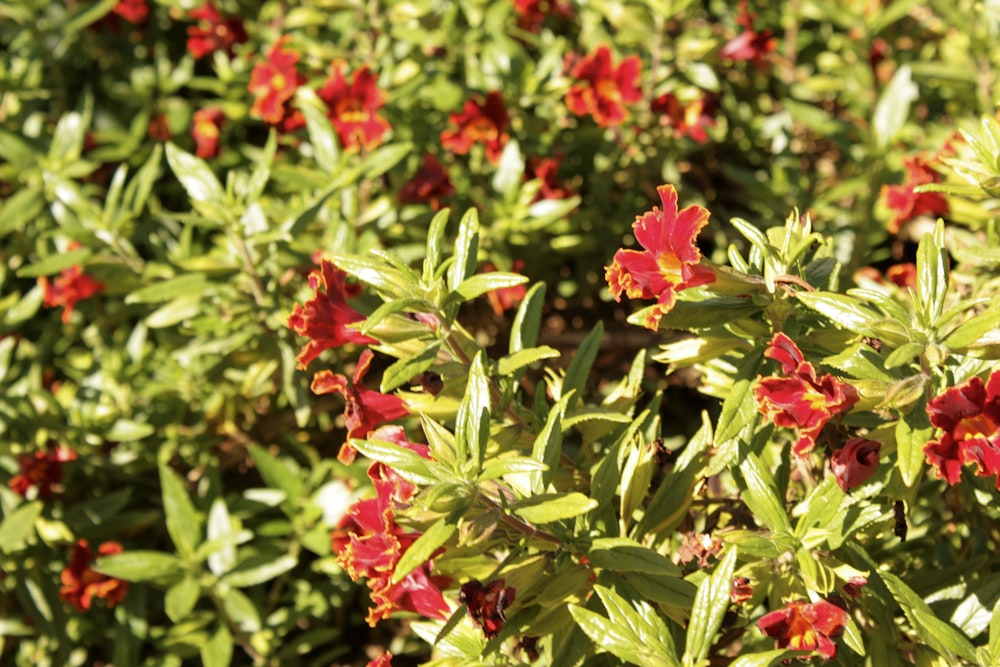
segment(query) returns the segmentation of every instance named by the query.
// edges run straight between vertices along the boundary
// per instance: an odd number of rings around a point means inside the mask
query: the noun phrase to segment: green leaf
[[[774,249],[769,242],[765,234],[757,226],[742,218],[735,217],[730,219],[730,224],[742,235],[765,257],[773,253]]]
[[[232,662],[233,648],[234,642],[231,633],[224,623],[219,622],[216,632],[199,648],[200,657],[204,667],[229,667]]]
[[[584,393],[586,382],[590,376],[590,372],[599,350],[604,333],[603,321],[598,320],[594,327],[581,343],[566,370],[562,386],[561,394],[566,395],[574,391],[574,398],[569,402],[568,407],[580,401]]]
[[[184,151],[171,142],[167,142],[166,147],[167,162],[191,199],[196,202],[206,202],[225,206],[225,194],[222,186],[206,162],[200,158]]]
[[[509,352],[514,353],[536,346],[541,324],[541,315],[545,300],[545,293],[546,289],[544,283],[537,283],[530,288],[519,306],[511,327],[511,334],[509,346]]]
[[[528,473],[542,472],[546,470],[545,465],[532,458],[517,456],[502,456],[500,457],[492,457],[485,462],[478,479],[482,481],[497,479],[506,475]]]
[[[183,572],[184,566],[181,560],[176,555],[156,551],[140,550],[136,550],[98,558],[93,566],[95,570],[103,574],[120,579],[133,582],[152,581],[163,578],[172,578]]]
[[[388,393],[409,382],[432,366],[437,358],[442,343],[439,339],[427,345],[423,350],[413,356],[401,358],[388,367],[384,372],[381,380],[380,393]]]
[[[499,162],[494,171],[492,182],[493,190],[504,199],[512,200],[524,178],[525,161],[516,139],[511,139],[506,144],[501,154]]]
[[[663,555],[627,537],[603,537],[593,539],[588,555],[593,565],[613,572],[645,574],[680,577],[680,569]]]
[[[461,284],[475,273],[478,260],[479,228],[478,211],[474,208],[470,208],[461,219],[457,238],[455,242],[454,257],[454,263],[451,267],[449,273],[448,286],[451,291],[456,291]]]
[[[776,649],[747,655],[744,655],[737,658],[729,667],[770,667],[777,663],[784,664],[785,661],[797,655],[806,655],[806,652],[796,651],[789,649]]]
[[[698,331],[749,317],[762,311],[762,307],[748,298],[722,296],[690,301],[679,300],[670,311],[660,318],[659,330]],[[630,323],[641,325],[646,320],[649,311],[659,306],[651,306],[632,314],[628,319]]]
[[[457,530],[457,525],[447,517],[443,517],[430,526],[401,556],[393,572],[392,579],[393,583],[399,583],[412,571],[427,561],[438,548],[445,544]]]
[[[872,129],[873,141],[876,147],[884,148],[890,144],[905,125],[908,117],[911,104],[919,98],[919,89],[912,80],[912,73],[909,65],[902,65],[896,72],[883,92],[875,106],[872,121]]]
[[[12,232],[23,230],[28,223],[40,215],[45,206],[45,201],[40,190],[31,188],[22,187],[15,190],[0,206],[0,238]],[[2,134],[0,134],[0,144],[2,144]]]
[[[201,594],[201,587],[196,579],[192,576],[185,576],[166,590],[164,601],[164,609],[169,619],[176,624],[185,620],[194,608]]]
[[[208,285],[205,274],[199,273],[187,273],[143,287],[125,296],[125,303],[129,304],[142,303],[157,303],[179,298],[190,299],[200,295]]]
[[[985,339],[995,343],[1000,329],[1000,304],[993,303],[985,310],[976,314],[956,328],[944,338],[943,343],[948,349],[961,354],[967,353],[980,341]]]
[[[34,533],[36,521],[41,514],[43,507],[43,502],[36,500],[19,506],[6,516],[0,524],[0,550],[4,553],[11,553],[23,548],[27,539]]]
[[[579,492],[572,492],[565,494],[557,493],[536,495],[520,501],[512,506],[512,511],[521,518],[533,524],[543,524],[577,517],[596,508],[598,504],[596,500],[590,498]]]
[[[875,322],[884,318],[876,311],[867,304],[856,298],[841,294],[817,291],[813,292],[800,291],[795,294],[797,299],[811,309],[827,317],[834,326],[840,327],[861,335],[877,337],[877,333],[873,330],[872,326]]]
[[[220,587],[216,589],[227,615],[243,632],[258,632],[261,628],[261,619],[256,605],[246,595],[236,588]]]
[[[297,103],[305,118],[308,137],[313,151],[313,155],[321,169],[329,175],[338,170],[339,150],[339,144],[337,135],[327,116],[324,102],[318,98],[314,91],[303,85],[296,90]]]
[[[763,350],[759,348],[748,354],[741,364],[733,380],[732,388],[724,400],[715,430],[715,441],[721,444],[737,436],[743,428],[755,418],[758,413],[757,403],[753,393],[752,387],[763,360]]]
[[[684,666],[691,667],[698,665],[706,657],[712,646],[714,637],[721,627],[724,616],[729,607],[732,588],[732,583],[737,555],[737,548],[731,545],[714,572],[699,585],[692,610],[687,635],[686,648],[683,658]]]
[[[442,246],[446,227],[448,222],[450,210],[446,208],[436,213],[430,224],[427,235],[426,248],[422,273],[422,281],[429,287],[438,268],[441,263],[442,255]]]
[[[201,313],[201,300],[199,296],[190,297],[184,296],[170,301],[152,312],[143,321],[144,325],[151,329],[166,328],[197,316]]]
[[[173,471],[166,467],[160,467],[160,476],[166,528],[180,556],[187,557],[193,554],[201,539],[201,528],[197,513],[182,482]]]
[[[944,241],[944,223],[939,220],[933,232],[924,235],[918,244],[916,263],[917,282],[914,303],[923,326],[930,327],[941,315],[948,289],[948,259]]]
[[[544,491],[551,481],[557,469],[560,455],[562,451],[562,419],[569,401],[573,394],[566,394],[554,405],[550,409],[546,418],[546,423],[535,439],[532,448],[532,458],[541,465],[543,469],[531,475],[531,488],[533,493],[538,494]]]
[[[439,481],[432,472],[428,460],[412,450],[392,442],[375,439],[360,440],[352,438],[349,443],[365,456],[374,461],[378,461],[391,468],[413,483],[421,485],[431,485]]]
[[[491,291],[513,287],[528,282],[528,278],[520,274],[499,272],[488,272],[474,275],[461,283],[455,291],[461,302],[469,301]]]
[[[87,120],[80,112],[72,111],[64,114],[60,119],[55,129],[47,156],[50,163],[65,166],[80,158],[87,128]]]
[[[932,438],[934,431],[926,411],[925,401],[921,402],[907,413],[902,415],[896,425],[895,434],[897,446],[897,464],[902,480],[906,487],[911,488],[921,479],[925,457],[923,448]]]
[[[470,369],[465,393],[456,418],[456,427],[455,440],[460,461],[471,460],[473,465],[472,473],[477,477],[481,469],[485,447],[489,437],[491,401],[489,382],[485,367],[485,352],[480,351],[473,360]]]
[[[78,250],[54,253],[37,262],[25,266],[18,270],[16,275],[21,278],[33,278],[51,275],[75,265],[82,264],[93,254],[86,247]]]
[[[332,260],[335,265],[363,282],[388,295],[395,297],[404,297],[409,289],[416,288],[403,273],[389,266],[384,262],[352,255],[334,255]]]
[[[884,570],[879,570],[878,574],[897,601],[900,607],[923,641],[934,650],[954,664],[956,656],[971,662],[976,662],[976,651],[968,639],[952,626],[937,617],[929,605],[896,575]]]
[[[380,147],[366,157],[363,164],[364,170],[364,177],[368,179],[377,179],[390,170],[412,153],[414,148],[413,144],[407,142],[386,145]]]
[[[285,554],[275,558],[261,556],[252,558],[236,567],[221,578],[221,582],[236,588],[243,588],[261,584],[280,576],[293,569],[298,563],[298,558],[290,554]]]
[[[586,608],[571,603],[568,607],[573,618],[598,649],[606,651],[630,664],[646,667],[670,667],[677,664],[673,656],[659,655],[655,652],[655,648],[644,644],[641,638],[626,625],[614,621]]]
[[[303,494],[303,482],[301,477],[293,471],[286,462],[277,458],[258,445],[250,445],[249,450],[258,471],[266,484],[271,488],[283,491],[286,495],[285,506],[289,508],[294,507]]]
[[[517,371],[532,364],[544,359],[555,358],[560,356],[560,352],[554,348],[547,346],[526,348],[504,357],[498,361],[498,374],[502,376],[507,376],[512,375]]]
[[[791,528],[790,522],[782,502],[778,495],[778,490],[769,470],[765,467],[762,461],[752,452],[747,451],[741,461],[738,470],[745,484],[742,495],[744,501],[755,517],[763,522],[766,527],[775,532],[789,532]]]
[[[159,173],[163,152],[162,145],[156,144],[147,160],[136,173],[125,188],[122,205],[133,217],[138,217],[145,207]]]
[[[235,533],[225,501],[220,497],[214,500],[209,511],[206,532],[207,540],[211,542],[220,541],[220,546],[207,556],[207,561],[210,571],[217,576],[224,574],[232,569],[237,559],[235,540],[227,541],[227,538],[233,538]]]

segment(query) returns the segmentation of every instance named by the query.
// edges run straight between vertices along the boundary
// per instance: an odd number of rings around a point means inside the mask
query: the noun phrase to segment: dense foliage
[[[966,0],[795,0],[790,2],[501,0],[261,3],[238,0],[0,0],[0,663],[16,665],[569,665],[762,666],[795,660],[848,665],[1000,665],[1000,295],[1000,157],[995,3]]]

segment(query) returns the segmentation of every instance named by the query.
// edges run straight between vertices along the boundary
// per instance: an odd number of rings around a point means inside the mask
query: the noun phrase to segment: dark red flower
[[[789,602],[784,609],[770,612],[757,621],[757,626],[764,634],[775,639],[778,648],[789,648],[795,650],[817,651],[823,657],[829,659],[835,657],[837,652],[835,641],[844,631],[848,618],[847,613],[839,607],[826,601],[807,603],[800,600]]]
[[[196,155],[207,160],[216,157],[219,153],[219,142],[221,125],[225,117],[224,112],[219,108],[213,107],[199,110],[194,113],[191,129],[192,135],[196,145]]]
[[[514,308],[522,301],[526,293],[527,289],[523,283],[515,286],[495,289],[488,292],[487,297],[495,314],[499,317],[505,312]],[[524,266],[523,260],[514,260],[511,271],[515,273],[519,272]],[[498,270],[494,264],[487,262],[483,268],[484,274]]]
[[[441,200],[452,195],[455,190],[446,171],[434,155],[427,153],[416,174],[399,190],[398,197],[401,204],[428,203],[435,211],[441,208]]]
[[[462,112],[450,115],[450,123],[458,128],[443,131],[440,136],[442,146],[456,154],[463,155],[468,153],[474,144],[483,144],[487,158],[491,163],[496,164],[509,138],[507,131],[509,124],[509,117],[505,108],[502,95],[499,91],[492,91],[487,94],[483,103],[475,99],[467,101]]]
[[[743,29],[742,33],[725,44],[720,53],[722,57],[737,61],[749,61],[756,67],[765,69],[769,66],[768,55],[776,49],[776,41],[770,28],[757,32],[754,28],[756,14],[749,11],[747,0],[741,0],[737,21]]]
[[[351,382],[343,375],[335,374],[328,370],[322,370],[314,376],[311,387],[313,392],[319,395],[331,393],[342,393],[345,398],[345,415],[348,432],[347,438],[364,438],[380,424],[408,415],[409,411],[404,401],[396,395],[382,393],[368,389],[362,383],[362,378],[366,375],[374,354],[370,349],[362,351]],[[345,463],[351,463],[356,455],[356,450],[345,442],[338,454],[338,459]]]
[[[833,452],[830,463],[832,471],[839,486],[846,492],[864,483],[874,474],[878,467],[879,461],[880,442],[860,437],[856,437],[848,440],[842,448]]]
[[[976,375],[963,385],[950,388],[929,402],[927,409],[932,425],[943,430],[940,440],[930,441],[924,448],[926,459],[935,469],[938,477],[947,480],[949,484],[957,484],[960,480],[963,465],[973,465],[978,476],[987,477],[1000,473],[1000,370],[992,372],[987,384]],[[1000,489],[1000,475],[996,483]]]
[[[187,49],[195,59],[200,59],[217,51],[223,51],[232,59],[235,45],[248,42],[248,37],[242,19],[238,16],[231,16],[225,19],[211,2],[206,2],[202,6],[190,12],[190,17],[199,22],[187,28]]]
[[[575,193],[563,184],[559,177],[560,158],[533,156],[526,161],[524,177],[526,181],[535,180],[540,181],[540,186],[535,201],[546,199],[555,200],[569,198]]]
[[[752,598],[753,594],[753,590],[751,586],[751,580],[746,577],[735,577],[732,582],[730,599],[735,604],[743,604]]]
[[[546,17],[557,17],[566,21],[573,17],[573,10],[572,5],[564,0],[514,0],[514,8],[518,18],[518,26],[524,30],[535,33],[540,32]]]
[[[61,317],[62,323],[68,323],[77,303],[82,300],[89,298],[104,290],[104,284],[85,274],[80,266],[76,265],[63,270],[60,275],[51,281],[45,276],[38,277],[38,284],[43,292],[43,304],[47,307],[64,307]],[[71,250],[77,248],[79,244],[72,244],[67,248]]]
[[[366,667],[391,667],[392,654],[386,650],[378,656],[367,663]]]
[[[299,335],[311,339],[302,348],[297,357],[298,369],[304,369],[325,350],[342,346],[348,343],[367,345],[378,342],[346,325],[362,321],[366,318],[347,303],[346,273],[326,259],[320,259],[320,270],[313,270],[309,276],[309,284],[315,295],[303,305],[295,304],[287,321],[288,327]]]
[[[168,125],[166,116],[160,112],[151,116],[147,129],[148,136],[155,141],[160,142],[167,142],[171,137],[171,133]]]
[[[889,232],[895,235],[906,222],[921,216],[940,216],[947,215],[949,211],[948,202],[941,193],[934,192],[916,193],[915,188],[920,185],[942,182],[942,177],[930,165],[933,159],[923,156],[912,156],[904,159],[904,164],[907,174],[907,181],[901,185],[884,185],[881,190],[881,196],[887,207],[893,211],[894,216],[887,226]]]
[[[676,302],[677,293],[682,290],[715,282],[714,272],[701,264],[701,254],[695,243],[698,233],[708,222],[710,213],[701,206],[690,206],[678,212],[677,194],[672,185],[664,185],[657,188],[663,207],[662,211],[656,207],[635,219],[633,228],[636,238],[645,251],[619,249],[615,254],[613,264],[606,268],[606,278],[613,296],[619,302],[623,293],[630,299],[657,299],[657,308],[653,309],[644,324],[649,329],[656,330],[663,315],[670,311]]]
[[[570,76],[580,81],[569,89],[566,96],[566,105],[571,112],[577,115],[591,115],[596,123],[603,127],[616,127],[628,118],[629,113],[626,105],[639,101],[643,97],[639,82],[641,62],[637,55],[626,58],[616,67],[612,66],[611,53],[607,46],[600,46],[594,53],[577,60],[570,70]]]
[[[758,403],[765,418],[782,427],[795,429],[799,438],[792,450],[798,455],[803,456],[812,450],[819,433],[833,416],[845,412],[860,400],[857,391],[851,386],[829,374],[818,377],[815,368],[805,360],[797,345],[784,333],[778,332],[773,339],[764,355],[781,363],[784,377],[774,376],[759,379],[754,391]]]
[[[122,30],[124,21],[136,26],[144,24],[148,20],[149,8],[146,0],[121,0],[107,13],[88,27],[93,30],[107,30],[118,35]]]
[[[866,578],[861,576],[857,577],[854,577],[847,581],[843,586],[844,592],[852,598],[856,598],[860,596],[862,591],[861,590],[868,583]]]
[[[889,267],[885,273],[885,278],[890,282],[903,289],[916,287],[916,267],[913,262],[897,264]]]
[[[513,602],[515,598],[515,589],[511,587],[505,587],[505,579],[497,579],[489,582],[485,585],[476,580],[470,580],[461,586],[458,601],[466,605],[469,614],[475,624],[481,628],[486,638],[491,639],[500,633],[506,620],[506,610]]]
[[[61,582],[60,597],[70,603],[79,611],[83,612],[90,609],[94,598],[104,598],[109,608],[113,607],[124,599],[128,588],[127,582],[96,572],[91,566],[95,557],[88,547],[87,539],[79,539],[73,548],[69,564],[61,573]],[[98,556],[106,556],[122,553],[123,547],[118,542],[103,542],[98,549]]]
[[[35,488],[39,498],[47,499],[53,495],[52,486],[61,482],[63,474],[62,464],[77,458],[76,451],[63,447],[58,447],[38,451],[31,455],[24,455],[19,458],[20,472],[12,477],[8,483],[10,489],[23,497],[27,497],[29,490]]]
[[[666,93],[653,100],[650,105],[652,111],[659,115],[659,122],[663,125],[673,128],[676,136],[682,137],[686,136],[699,143],[705,143],[708,139],[706,128],[716,126],[716,121],[711,116],[714,105],[712,100],[705,96],[690,102],[685,105],[672,93]]]
[[[390,124],[377,112],[385,104],[385,93],[377,87],[376,78],[367,67],[362,67],[354,72],[349,84],[342,71],[346,64],[341,61],[335,61],[331,66],[331,74],[317,94],[327,104],[329,117],[340,139],[341,145],[349,152],[357,152],[361,149],[372,150],[381,143],[383,135],[390,129]]]
[[[252,71],[248,90],[256,97],[250,112],[252,116],[259,118],[272,125],[280,125],[295,113],[285,105],[290,102],[297,88],[305,83],[305,78],[297,72],[296,66],[300,57],[298,52],[285,46],[291,38],[286,35],[276,41],[263,61],[257,62]]]

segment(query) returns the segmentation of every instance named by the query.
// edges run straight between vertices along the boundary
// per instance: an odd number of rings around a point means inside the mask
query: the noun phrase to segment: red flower
[[[485,637],[490,640],[501,631],[506,620],[505,610],[514,602],[516,590],[512,587],[505,587],[505,579],[495,579],[484,585],[476,580],[471,580],[462,585],[458,598],[459,602],[466,605],[470,616],[475,624],[482,629]]]
[[[727,58],[735,61],[750,61],[756,67],[766,69],[769,65],[767,57],[776,47],[776,42],[772,30],[768,29],[756,33],[753,26],[756,15],[748,10],[748,4],[746,0],[742,0],[739,7],[739,14],[737,20],[744,30],[741,34],[725,44],[720,54],[723,58]]]
[[[845,593],[851,597],[856,598],[860,596],[862,588],[867,585],[867,578],[860,576],[854,577],[845,582],[843,588]]]
[[[433,154],[426,154],[417,172],[399,191],[398,198],[401,204],[428,203],[433,209],[438,210],[441,206],[441,200],[453,194],[455,190],[451,182],[447,172]]]
[[[367,663],[366,667],[391,667],[392,654],[387,651],[381,654]]]
[[[187,28],[187,49],[195,59],[200,59],[216,51],[223,51],[232,59],[235,44],[245,43],[249,40],[241,18],[237,16],[232,16],[224,20],[220,13],[211,2],[206,2],[200,8],[190,11],[190,17],[199,22]]]
[[[817,437],[830,418],[837,414],[845,412],[860,399],[854,388],[829,374],[817,378],[816,369],[805,359],[796,344],[784,333],[778,332],[774,337],[765,353],[767,357],[779,362],[786,377],[773,376],[759,379],[754,392],[764,416],[778,426],[795,429],[800,437],[792,450],[802,457],[813,449]]]
[[[77,265],[63,270],[60,275],[50,282],[46,276],[39,277],[38,284],[43,291],[43,302],[46,307],[64,307],[61,317],[62,323],[68,323],[77,303],[82,300],[92,297],[104,289],[104,284],[83,273],[82,268]],[[80,246],[72,244],[68,248],[72,250]]]
[[[350,85],[341,71],[344,66],[342,61],[332,63],[330,75],[317,94],[327,105],[329,110],[328,114],[344,148],[349,152],[356,152],[361,149],[372,150],[380,144],[383,136],[390,128],[389,123],[377,113],[385,101],[385,93],[377,87],[375,77],[366,66],[354,71]]]
[[[208,108],[196,111],[193,117],[191,130],[196,146],[196,155],[207,160],[216,157],[219,153],[220,128],[225,116],[222,110],[218,108]]]
[[[76,451],[62,447],[57,447],[43,451],[38,451],[33,455],[24,455],[19,458],[20,472],[9,479],[8,486],[16,493],[23,497],[27,497],[29,489],[36,488],[38,497],[48,499],[53,495],[52,486],[59,483],[63,478],[62,463],[77,459]]]
[[[518,26],[524,30],[535,33],[539,33],[547,16],[552,16],[567,20],[571,19],[573,15],[572,5],[564,0],[514,0],[514,9],[518,17]]]
[[[149,137],[158,142],[167,142],[171,137],[171,133],[168,125],[166,116],[161,113],[151,115],[147,130]]]
[[[913,156],[904,159],[904,164],[907,174],[907,181],[902,185],[884,185],[881,190],[881,196],[887,207],[894,212],[894,216],[887,226],[889,232],[894,234],[898,232],[904,223],[921,216],[940,216],[947,215],[949,211],[948,202],[942,194],[934,192],[916,193],[915,188],[920,185],[941,182],[942,177],[929,166],[931,160],[922,156]]]
[[[600,46],[594,53],[581,59],[572,66],[570,73],[572,77],[583,81],[569,88],[566,97],[566,105],[571,112],[577,115],[591,115],[597,124],[603,127],[615,127],[625,121],[628,116],[627,104],[636,102],[642,99],[642,92],[638,84],[641,62],[638,56],[631,56],[623,60],[616,68],[612,66],[610,49],[606,46]]]
[[[148,20],[149,8],[145,0],[120,0],[108,13],[92,23],[90,29],[96,30],[107,29],[116,34],[121,32],[123,20],[134,25],[144,24]]]
[[[346,273],[326,259],[320,259],[320,270],[311,271],[308,282],[315,295],[303,306],[295,304],[287,322],[290,329],[302,336],[311,339],[303,347],[297,357],[298,369],[304,369],[325,350],[342,346],[347,343],[367,345],[378,341],[350,328],[346,325],[364,320],[365,316],[347,304]]]
[[[564,186],[558,175],[561,160],[557,158],[545,158],[537,156],[533,156],[526,161],[524,177],[526,181],[535,180],[540,180],[540,187],[535,201],[546,199],[562,199],[569,198],[574,194],[572,190]]]
[[[257,63],[252,70],[248,89],[256,98],[251,109],[251,115],[261,119],[272,125],[279,125],[295,112],[285,106],[292,98],[297,88],[305,83],[305,78],[297,72],[296,65],[299,59],[299,54],[291,48],[283,48],[290,38],[286,35],[278,39],[267,54],[266,59]]]
[[[380,424],[408,415],[409,411],[404,401],[395,395],[382,393],[367,389],[361,382],[367,372],[374,354],[367,349],[362,352],[350,382],[345,376],[326,370],[320,371],[314,376],[311,387],[313,392],[319,395],[338,392],[345,396],[345,416],[348,429],[348,438],[364,438]],[[356,450],[345,442],[338,454],[338,459],[344,463],[351,463],[356,455]]]
[[[657,308],[652,311],[645,323],[646,328],[657,330],[662,315],[673,309],[677,293],[681,290],[714,282],[716,277],[710,269],[700,264],[701,254],[694,242],[698,233],[708,222],[710,212],[699,206],[690,206],[678,212],[676,191],[670,184],[657,187],[663,207],[662,212],[656,207],[637,218],[632,227],[636,238],[645,251],[618,249],[612,265],[606,267],[606,279],[616,301],[620,301],[623,292],[631,299],[657,299]]]
[[[903,289],[916,287],[916,267],[913,262],[897,264],[889,267],[885,272],[885,276],[888,281]]]
[[[758,628],[766,635],[775,638],[777,647],[798,650],[818,651],[822,657],[829,659],[836,656],[837,650],[834,640],[842,634],[848,619],[847,613],[839,607],[826,601],[807,603],[800,600],[788,603],[784,609],[770,612],[757,621]]]
[[[90,609],[94,598],[105,598],[110,609],[124,599],[128,588],[127,582],[97,572],[90,567],[95,557],[89,549],[87,540],[81,538],[74,546],[69,564],[62,572],[61,577],[62,586],[60,590],[61,598],[71,603],[77,610],[82,612]],[[122,553],[123,547],[118,542],[104,542],[98,549],[98,556],[105,556]]]
[[[651,109],[654,113],[661,114],[659,120],[661,124],[674,128],[676,135],[680,137],[687,136],[699,143],[704,143],[709,139],[705,128],[715,126],[717,122],[709,115],[713,110],[714,104],[710,98],[704,97],[695,100],[684,106],[672,92],[660,96],[651,102]]]
[[[487,293],[487,297],[495,314],[499,317],[505,312],[514,308],[522,301],[526,293],[527,289],[523,283],[515,286],[495,289]],[[524,264],[523,260],[513,260],[512,271],[516,273],[523,269]],[[484,265],[484,273],[496,271],[496,266],[489,262]]]
[[[842,448],[833,452],[831,459],[831,469],[839,486],[846,492],[866,482],[876,472],[879,462],[880,442],[860,437],[856,437],[848,440]]]
[[[357,501],[350,509],[331,536],[333,549],[338,555],[338,560],[353,580],[366,579],[373,605],[366,620],[372,626],[395,611],[401,610],[412,611],[429,618],[445,619],[450,609],[429,573],[430,561],[423,563],[396,584],[392,582],[393,574],[401,557],[421,534],[416,532],[406,532],[395,523],[394,511],[409,501],[416,489],[384,464],[376,463],[369,467],[368,473],[376,492],[376,497]],[[426,445],[409,444],[400,430],[383,434],[426,456]]]
[[[735,604],[743,604],[752,598],[753,594],[753,590],[751,586],[751,580],[746,577],[735,577],[732,582],[730,599]]]
[[[473,144],[480,143],[484,145],[486,156],[494,165],[498,162],[503,149],[509,138],[507,131],[509,124],[509,117],[504,106],[502,95],[499,91],[492,91],[486,95],[485,100],[481,103],[475,99],[467,101],[462,112],[450,115],[450,123],[458,127],[454,130],[444,130],[440,136],[442,146],[456,154],[463,155],[469,152]]]
[[[987,477],[1000,473],[1000,370],[993,372],[985,385],[980,377],[974,377],[961,386],[948,388],[945,392],[930,401],[927,408],[931,423],[944,431],[940,439],[929,442],[923,449],[928,462],[936,469],[937,477],[946,479],[950,485],[960,481],[963,463],[974,466],[977,475]],[[1000,476],[996,482],[1000,489]]]

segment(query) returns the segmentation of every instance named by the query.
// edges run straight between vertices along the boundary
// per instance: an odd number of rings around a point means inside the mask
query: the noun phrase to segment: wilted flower
[[[446,171],[434,155],[428,153],[424,158],[422,163],[417,172],[399,191],[398,196],[400,203],[405,204],[426,203],[436,210],[440,208],[442,199],[453,194],[455,190]]]
[[[105,287],[103,283],[85,274],[79,264],[63,270],[60,275],[51,281],[45,276],[38,277],[38,284],[43,292],[43,304],[47,307],[64,307],[61,317],[62,323],[68,323],[77,303],[82,300],[92,297],[102,291]],[[71,244],[68,249],[72,250],[78,247],[78,244]]]
[[[349,84],[342,71],[346,63],[338,61],[332,64],[330,76],[316,94],[328,105],[328,114],[343,147],[349,152],[356,152],[362,149],[371,150],[379,145],[385,132],[390,129],[390,124],[377,112],[385,103],[385,93],[377,87],[375,77],[367,67],[362,67],[354,72]]]
[[[832,471],[839,486],[846,492],[864,483],[874,474],[878,467],[879,461],[880,442],[860,437],[856,437],[848,440],[842,448],[833,452],[830,463]]]
[[[793,449],[796,455],[803,456],[813,449],[817,437],[830,418],[847,410],[860,400],[857,391],[851,386],[829,374],[818,377],[815,368],[805,360],[797,345],[784,333],[778,332],[773,339],[764,355],[780,363],[785,377],[772,376],[758,379],[754,392],[764,416],[778,426],[795,429],[799,438]]]
[[[219,153],[220,128],[225,116],[221,109],[214,107],[196,111],[193,117],[191,130],[196,146],[196,155],[207,160],[216,157]]]
[[[252,71],[248,90],[256,97],[250,112],[252,116],[259,118],[272,125],[280,125],[292,111],[285,106],[293,97],[297,88],[305,82],[305,78],[297,72],[296,66],[300,56],[294,49],[284,47],[291,38],[286,35],[276,41],[263,61],[257,62]]]
[[[904,164],[907,174],[907,181],[901,185],[884,185],[881,190],[881,196],[887,207],[895,213],[888,225],[888,231],[894,234],[898,232],[904,223],[921,216],[938,216],[947,215],[949,211],[948,202],[941,193],[933,192],[916,193],[915,188],[920,185],[940,182],[942,178],[930,165],[931,160],[923,156],[912,156],[904,159]]]
[[[690,206],[678,212],[676,191],[670,184],[657,187],[663,206],[663,211],[656,207],[637,218],[632,227],[636,238],[645,251],[618,249],[612,265],[606,267],[606,278],[615,301],[620,301],[623,292],[630,299],[657,299],[657,307],[653,309],[644,324],[649,329],[656,330],[663,315],[673,309],[678,291],[715,282],[714,272],[701,264],[701,254],[695,243],[698,233],[708,222],[710,213],[701,206]]]
[[[507,131],[509,124],[509,117],[505,108],[502,95],[499,91],[492,91],[487,94],[483,102],[473,99],[466,102],[462,113],[450,114],[450,123],[458,128],[443,131],[440,136],[442,146],[456,154],[463,155],[468,153],[474,144],[479,143],[484,146],[486,156],[491,163],[496,164],[509,138]]]
[[[987,477],[1000,473],[1000,369],[992,373],[986,384],[977,375],[962,385],[950,388],[929,402],[927,409],[932,425],[943,430],[940,440],[929,441],[923,450],[927,460],[935,469],[938,477],[947,480],[950,485],[960,482],[963,463],[973,465],[978,476]],[[1000,476],[996,482],[1000,489]]]
[[[845,593],[851,597],[856,598],[860,596],[862,588],[867,585],[867,578],[859,576],[846,581],[843,587]]]
[[[61,577],[62,586],[60,590],[61,598],[71,603],[80,612],[90,610],[94,598],[104,598],[109,608],[113,607],[124,599],[128,588],[127,582],[97,572],[91,566],[95,557],[88,547],[87,539],[79,539],[73,548],[69,564],[62,572]],[[106,556],[122,553],[123,549],[119,542],[103,542],[98,549],[98,556]]]
[[[62,464],[77,458],[76,451],[63,447],[55,447],[19,457],[20,472],[9,479],[8,485],[12,490],[23,497],[27,497],[29,490],[35,488],[38,497],[46,499],[52,497],[52,486],[61,482],[63,474]]]
[[[475,624],[482,629],[486,639],[492,639],[501,631],[506,620],[505,610],[514,602],[516,590],[512,587],[505,587],[505,579],[497,579],[489,582],[485,585],[476,580],[470,580],[461,586],[458,601],[466,605],[469,614]]]
[[[342,393],[345,398],[345,415],[349,438],[364,438],[380,424],[408,415],[409,411],[404,401],[397,396],[367,389],[362,383],[374,355],[371,350],[366,349],[361,354],[351,381],[343,375],[335,374],[328,370],[322,370],[314,376],[311,387],[313,392],[319,395],[331,393]],[[344,463],[351,463],[356,455],[356,450],[345,442],[338,454],[338,459]]]
[[[295,304],[287,322],[289,328],[301,336],[309,338],[297,356],[298,369],[304,369],[325,350],[342,346],[347,343],[367,345],[378,342],[346,325],[364,320],[365,316],[347,304],[346,273],[326,259],[320,259],[320,270],[313,270],[309,276],[309,285],[315,295],[303,305]]]
[[[732,580],[730,599],[735,604],[743,604],[752,598],[753,594],[753,590],[751,586],[751,580],[746,577],[736,577]]]
[[[187,28],[187,49],[195,59],[200,59],[217,51],[224,51],[231,59],[236,44],[248,42],[248,37],[242,19],[238,16],[234,16],[224,19],[219,12],[211,2],[206,2],[202,6],[191,11],[189,16],[199,22]]]
[[[703,96],[684,105],[673,93],[667,93],[658,97],[651,102],[650,107],[655,114],[659,114],[659,122],[664,125],[673,128],[676,135],[682,137],[686,136],[699,143],[705,143],[708,139],[706,128],[715,126],[716,122],[710,115],[714,106],[711,99]]]
[[[757,68],[768,68],[767,56],[776,49],[776,42],[772,30],[766,29],[758,32],[754,29],[755,13],[749,11],[747,0],[741,0],[737,21],[743,29],[742,33],[725,44],[720,53],[722,57],[737,61],[749,61]]]
[[[603,127],[615,127],[625,121],[628,116],[627,104],[636,102],[643,98],[639,84],[641,62],[637,55],[626,58],[616,67],[612,66],[611,53],[607,46],[600,46],[594,53],[580,59],[571,67],[570,76],[581,81],[570,88],[566,96],[566,105],[571,112],[577,115],[591,115],[596,123]]]
[[[160,142],[166,142],[171,138],[171,134],[166,117],[163,113],[152,114],[148,124],[147,131],[148,136],[155,141]]]
[[[758,628],[766,635],[775,639],[777,647],[798,650],[818,651],[822,657],[829,659],[836,656],[837,648],[834,640],[843,633],[848,619],[847,613],[839,607],[826,601],[807,603],[800,600],[789,602],[784,609],[770,612],[757,621]]]

